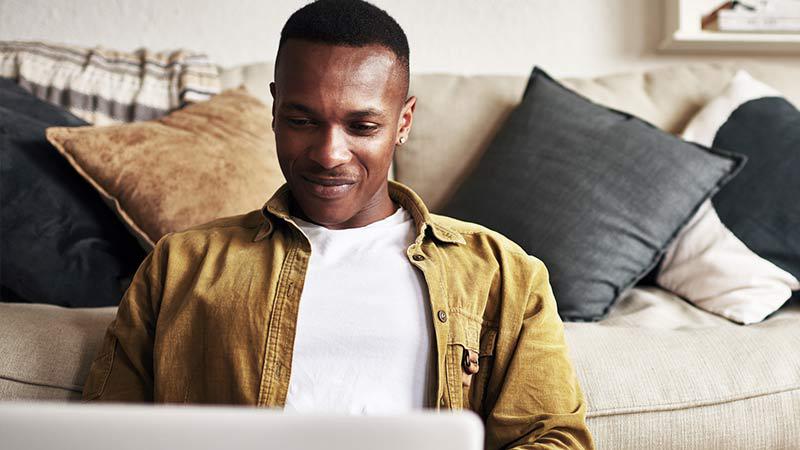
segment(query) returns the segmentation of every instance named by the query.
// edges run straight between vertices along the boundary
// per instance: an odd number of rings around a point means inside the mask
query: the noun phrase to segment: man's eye
[[[380,127],[376,124],[368,123],[356,123],[351,125],[351,129],[359,133],[369,133],[374,132]]]
[[[288,118],[286,119],[289,124],[293,126],[302,127],[307,126],[312,124],[312,121],[310,119],[302,118]]]

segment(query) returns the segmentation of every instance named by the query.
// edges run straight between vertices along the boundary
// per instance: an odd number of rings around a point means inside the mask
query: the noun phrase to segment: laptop
[[[422,411],[401,415],[363,416],[299,414],[253,407],[74,403],[36,402],[7,402],[0,402],[0,449],[7,450],[79,449],[84,450],[208,450],[212,449],[239,450],[402,450],[480,450],[483,446],[483,425],[479,417],[470,411],[461,413]]]

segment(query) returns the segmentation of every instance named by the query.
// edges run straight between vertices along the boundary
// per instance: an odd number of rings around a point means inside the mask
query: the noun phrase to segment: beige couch
[[[800,448],[800,304],[790,304],[761,324],[740,326],[699,310],[676,296],[655,288],[636,288],[626,292],[612,309],[609,317],[598,323],[566,323],[567,341],[588,402],[588,422],[600,449],[659,449],[682,448],[715,449]],[[395,178],[415,189],[435,212],[472,167],[521,94],[526,77],[414,75],[411,89],[419,99],[411,140],[395,155]],[[0,304],[0,399],[79,400],[83,379],[116,308],[69,309],[37,304]],[[596,102],[633,113],[668,131],[679,132],[696,110],[722,89],[738,67],[785,93],[796,104],[800,104],[800,70],[743,61],[738,64],[681,66],[588,79],[561,80]],[[271,64],[257,64],[225,71],[224,84],[231,87],[242,83],[268,102],[267,85],[271,78]]]

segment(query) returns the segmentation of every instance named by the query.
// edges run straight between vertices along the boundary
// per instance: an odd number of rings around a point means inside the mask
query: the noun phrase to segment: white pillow
[[[683,131],[682,136],[684,140],[695,142],[710,148],[719,129],[728,119],[733,112],[742,104],[755,99],[771,96],[784,97],[777,90],[755,79],[747,71],[739,70],[734,76],[724,91],[718,96],[705,105],[692,119]]]
[[[737,323],[748,324],[759,322],[782,306],[792,295],[791,291],[800,289],[800,282],[794,276],[753,252],[721,222],[710,200],[707,200],[667,250],[658,272],[656,284],[685,298],[700,308],[727,318]],[[711,101],[690,121],[683,134],[682,138],[710,147],[719,128],[723,125],[734,110],[747,101],[767,96],[781,96],[776,90],[752,78],[746,71],[739,71],[721,95]]]

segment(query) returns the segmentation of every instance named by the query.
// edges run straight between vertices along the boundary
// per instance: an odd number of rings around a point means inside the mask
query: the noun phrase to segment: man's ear
[[[416,96],[411,96],[406,101],[401,112],[398,128],[397,137],[399,146],[403,144],[407,141],[413,121],[413,115],[416,104]]]
[[[273,99],[271,108],[272,116],[271,126],[274,131],[275,125],[275,102],[276,104],[275,96],[275,84],[274,82],[270,82],[269,87],[270,93]]]

